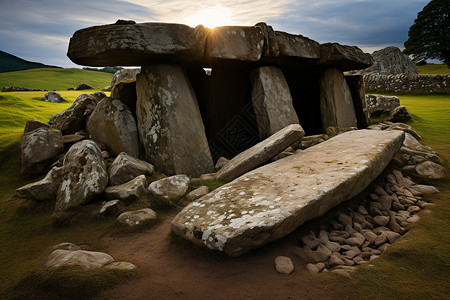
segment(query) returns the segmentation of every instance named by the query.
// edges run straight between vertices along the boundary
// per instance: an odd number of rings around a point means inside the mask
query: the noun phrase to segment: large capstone
[[[62,183],[57,193],[55,211],[64,211],[72,207],[75,207],[85,203],[104,191],[108,182],[108,174],[106,168],[100,149],[94,141],[86,140],[77,143],[71,147],[64,157]]]
[[[61,131],[43,127],[24,134],[21,141],[21,172],[20,170],[21,175],[28,177],[33,177],[38,175],[45,171],[45,170],[56,156],[63,151],[63,140]]]
[[[333,207],[344,201],[349,200],[364,190],[385,168],[402,145],[404,133],[400,131],[390,131],[360,130],[343,133],[327,141],[290,156],[254,170],[217,189],[185,207],[172,222],[172,231],[177,234],[197,244],[216,250],[222,251],[231,256],[239,256],[250,250],[276,240],[290,233],[306,221],[320,217]]]
[[[260,138],[264,139],[291,124],[299,124],[298,118],[293,106],[292,99],[288,85],[281,69],[274,67],[262,67],[254,70],[250,76],[253,88],[252,91],[252,100],[258,126]]]
[[[145,149],[146,160],[150,162],[160,171],[168,175],[181,174],[197,177],[202,174],[211,172],[214,168],[203,124],[195,94],[182,67],[175,65],[161,64],[143,67],[137,81],[137,108],[138,128],[141,141]]]
[[[340,128],[357,127],[357,122],[352,99],[351,92],[345,80],[343,73],[339,70],[335,68],[331,68],[322,72],[320,80],[320,106],[322,117],[322,125],[324,130],[330,126],[334,126]]]
[[[91,115],[87,123],[87,129],[93,140],[97,142],[105,144],[110,152],[115,155],[124,152],[134,157],[139,157],[138,133],[137,132],[136,122],[129,108],[119,100],[108,97],[106,97],[98,103]]]
[[[373,63],[373,59],[370,54],[365,53],[359,48],[355,46],[342,45],[337,43],[326,43],[320,45],[320,49],[321,55],[320,59],[319,64],[329,66],[335,67],[343,71],[347,71],[360,69],[370,67]]]

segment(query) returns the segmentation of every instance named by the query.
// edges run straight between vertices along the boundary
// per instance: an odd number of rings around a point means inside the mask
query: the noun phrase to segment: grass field
[[[417,66],[419,76],[420,75],[450,75],[450,70],[447,65],[443,64],[428,64],[421,66]]]
[[[20,289],[25,292],[33,281],[33,277],[23,280],[28,275],[41,267],[42,262],[49,253],[49,247],[64,241],[88,245],[96,250],[103,251],[102,246],[99,242],[102,235],[115,227],[112,221],[107,221],[96,218],[92,213],[94,204],[83,207],[71,226],[58,228],[52,226],[51,216],[53,212],[53,203],[41,204],[36,207],[28,207],[10,197],[16,188],[28,183],[19,176],[18,155],[21,134],[27,119],[33,118],[45,122],[54,114],[71,105],[80,91],[61,91],[62,96],[69,102],[59,104],[47,103],[37,100],[43,96],[44,92],[26,92],[0,93],[0,182],[0,265],[2,269],[0,276],[0,298],[9,298],[4,292],[21,282]],[[440,194],[427,197],[437,205],[430,214],[421,213],[422,220],[413,226],[410,231],[393,245],[379,258],[369,266],[359,267],[350,280],[331,274],[317,275],[317,284],[332,286],[346,294],[355,296],[348,299],[448,299],[450,276],[450,183],[446,181],[430,182],[441,190]],[[446,155],[450,155],[450,96],[437,95],[417,96],[411,95],[399,95],[401,104],[406,106],[417,121],[411,124],[423,137],[423,142]],[[107,285],[101,281],[98,285],[90,286],[86,284],[90,289]],[[80,298],[85,297],[80,286]],[[62,281],[61,285],[74,283]]]
[[[73,68],[64,69],[44,68],[39,69],[32,69],[28,70],[2,73],[0,73],[0,89],[4,86],[17,86],[35,89],[58,90],[66,90],[69,88],[73,88],[82,83],[90,84],[95,90],[100,90],[110,85],[113,75],[114,74]]]

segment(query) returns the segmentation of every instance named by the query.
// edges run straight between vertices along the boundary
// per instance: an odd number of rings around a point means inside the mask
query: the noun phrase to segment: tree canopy
[[[410,28],[408,34],[408,39],[404,44],[405,48],[404,53],[412,55],[415,61],[420,61],[428,59],[438,59],[450,66],[450,21],[449,17],[450,11],[450,0],[431,0],[418,15],[413,24]]]

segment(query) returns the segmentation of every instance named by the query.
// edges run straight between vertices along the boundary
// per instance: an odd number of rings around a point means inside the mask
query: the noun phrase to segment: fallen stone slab
[[[236,156],[225,165],[216,175],[216,179],[221,180],[230,181],[247,172],[261,165],[290,146],[290,145],[304,136],[304,132],[302,128],[299,124],[291,124],[254,146]]]
[[[320,45],[320,57],[319,64],[328,66],[332,66],[338,68],[342,71],[346,71],[362,69],[369,67],[373,64],[373,59],[371,55],[367,53],[365,53],[359,48],[355,46],[342,45],[337,43],[326,43]]]
[[[231,256],[239,256],[250,250],[276,240],[290,233],[305,222],[323,215],[330,209],[343,201],[349,200],[361,192],[379,175],[401,147],[404,137],[403,132],[397,131],[387,132],[368,130],[360,130],[343,133],[327,141],[290,156],[254,170],[217,189],[185,207],[175,218],[172,223],[172,232],[197,244],[216,250],[222,251]]]

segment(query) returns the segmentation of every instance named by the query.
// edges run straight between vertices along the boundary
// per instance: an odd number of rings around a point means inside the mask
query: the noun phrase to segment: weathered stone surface
[[[264,45],[265,45],[263,53],[263,58],[268,57],[278,57],[280,54],[280,52],[275,32],[272,27],[263,22],[260,22],[255,25],[256,27],[260,27],[262,31],[264,38]]]
[[[373,57],[374,62],[372,66],[364,70],[357,72],[362,74],[375,73],[383,75],[396,75],[400,74],[405,75],[413,75],[417,74],[417,69],[415,64],[407,55],[403,54],[399,48],[392,46],[390,46],[383,49],[373,52],[371,56]]]
[[[60,130],[65,134],[75,133],[85,128],[86,126],[86,122],[90,115],[93,111],[97,103],[95,97],[91,95],[87,94],[80,94],[71,106],[62,112],[54,115],[50,118],[49,124],[54,127],[58,128]]]
[[[366,101],[364,84],[363,79],[361,75],[346,75],[345,78],[351,92],[355,113],[357,121],[357,125],[359,129],[363,129],[367,128],[370,124],[370,115],[368,110],[368,106]]]
[[[364,75],[364,79],[366,90],[381,93],[408,94],[427,94],[431,93],[440,94],[450,94],[450,75],[402,75],[404,74],[396,75],[389,75],[370,74]]]
[[[389,113],[389,117],[388,120],[392,122],[397,122],[404,123],[413,122],[414,120],[413,118],[405,106],[398,106]]]
[[[401,146],[404,136],[401,131],[386,132],[361,130],[348,132],[296,154],[254,170],[221,187],[190,204],[179,213],[172,223],[172,231],[180,236],[211,249],[223,251],[230,256],[237,256],[286,235],[308,220],[321,216],[334,206],[355,196],[363,190],[379,175]]]
[[[282,57],[309,58],[307,59],[319,59],[321,54],[320,53],[320,47],[319,43],[304,36],[291,34],[284,32],[279,31],[275,31],[275,36],[279,51],[279,56]]]
[[[64,250],[71,250],[69,251],[81,250],[81,247],[72,243],[68,242],[62,242],[62,243],[55,245],[50,248],[53,250],[59,250],[57,249]]]
[[[15,192],[15,197],[22,198],[26,198],[31,200],[42,201],[48,201],[55,200],[56,196],[56,192],[61,182],[62,167],[53,167],[43,179],[37,182],[31,183],[19,188]]]
[[[94,98],[95,98],[97,103],[101,101],[102,100],[104,100],[102,99],[108,96],[102,91],[98,91],[91,94]]]
[[[133,264],[129,262],[114,262],[107,264],[103,267],[106,269],[121,270],[127,270],[129,271],[134,270],[137,268],[136,265]]]
[[[140,70],[140,68],[124,68],[114,73],[113,78],[111,82],[111,88],[114,88],[115,85],[122,82],[136,81],[137,74],[139,74]]]
[[[225,165],[216,175],[216,179],[230,181],[247,172],[261,165],[285,149],[290,145],[303,137],[304,132],[299,124],[292,124],[274,134],[263,141],[236,156]]]
[[[402,123],[394,123],[386,121],[385,122],[384,120],[383,125],[388,124],[388,127],[384,130],[401,130],[412,135],[416,140],[420,141],[422,137],[410,126],[406,124]]]
[[[74,134],[68,134],[70,135],[65,135],[61,138],[63,138],[63,143],[66,147],[69,144],[73,144],[82,140],[86,138],[85,137],[84,135]]]
[[[294,266],[291,259],[289,257],[283,256],[279,256],[275,258],[275,267],[278,273],[289,275],[290,274],[294,271]]]
[[[39,128],[47,128],[51,127],[47,124],[36,120],[27,120],[27,122],[24,129],[24,134],[25,134]]]
[[[400,161],[405,165],[416,165],[421,163],[425,161],[431,161],[438,164],[442,164],[442,160],[441,159],[437,154],[427,151],[420,151],[409,149],[411,148],[402,147],[398,153],[397,152],[396,158]]]
[[[288,85],[281,69],[274,67],[269,66],[254,69],[250,76],[252,84],[252,100],[258,126],[260,138],[264,139],[268,137],[289,125],[299,123],[297,114],[293,106],[292,99]]]
[[[87,129],[93,140],[97,142],[105,144],[112,154],[117,155],[122,152],[125,152],[131,156],[135,157],[139,157],[138,133],[137,131],[136,122],[129,108],[119,100],[108,97],[106,97],[98,103],[88,120],[87,125]]]
[[[63,143],[61,131],[43,127],[24,134],[22,138],[20,150],[21,150],[21,169],[20,171],[21,175],[28,177],[32,177],[40,174],[49,166],[51,162],[63,149]]]
[[[184,174],[194,177],[213,171],[214,167],[206,137],[205,131],[195,94],[183,69],[176,65],[153,65],[143,67],[137,81],[137,94],[138,98],[137,107],[138,128],[141,141],[145,149],[146,160],[150,162],[160,171],[167,175]]]
[[[120,185],[112,186],[107,187],[104,192],[105,198],[109,200],[118,199],[128,202],[134,201],[138,199],[143,196],[145,192],[148,185],[147,179],[146,179],[145,175],[141,175],[127,182]]]
[[[187,192],[189,187],[190,179],[185,175],[176,175],[152,182],[148,187],[148,191],[159,200],[153,200],[153,204],[159,206],[170,206],[176,204],[180,198],[184,196]]]
[[[373,115],[374,114],[384,114],[388,113],[392,110],[399,106],[400,106],[400,101],[398,97],[394,96],[387,96],[375,94],[370,94],[366,95],[366,100],[369,114]]]
[[[205,27],[199,26],[195,29],[185,25],[180,24],[156,23],[141,23],[139,24],[115,24],[91,27],[76,31],[70,41],[68,52],[68,56],[73,62],[81,65],[100,66],[136,66],[145,65],[159,58],[177,60],[181,58],[185,59],[202,57],[205,46]]]
[[[422,194],[430,194],[439,193],[439,190],[433,186],[427,185],[415,185],[411,187],[411,189],[415,190],[421,193]]]
[[[350,90],[341,71],[335,68],[331,68],[322,72],[320,79],[320,106],[322,118],[322,125],[323,129],[333,126],[340,128],[357,127],[357,122]]]
[[[136,105],[137,101],[136,86],[136,80],[132,81],[126,82],[119,82],[112,88],[110,96],[111,98],[118,99],[124,103],[129,109],[135,118],[136,118]]]
[[[138,210],[134,211],[125,212],[119,215],[117,219],[119,223],[125,224],[132,227],[142,225],[149,222],[153,221],[157,219],[157,215],[156,214],[152,209],[148,208]]]
[[[320,57],[319,64],[327,66],[331,66],[339,69],[343,71],[355,70],[367,68],[373,64],[373,59],[370,54],[365,53],[359,48],[355,46],[342,45],[337,43],[326,43],[320,45]]]
[[[206,42],[205,55],[210,59],[224,59],[251,62],[257,61],[261,59],[264,46],[264,36],[261,28],[253,26],[223,26],[221,27],[216,27],[212,30],[209,31]]]
[[[117,199],[116,200],[112,200],[104,203],[99,211],[101,215],[111,216],[116,217],[119,213],[122,207],[123,206],[121,201]]]
[[[59,103],[65,101],[63,97],[58,93],[53,91],[48,91],[44,96],[43,100],[46,102]]]
[[[229,161],[230,160],[224,157],[220,157],[217,161],[215,165],[215,171],[218,171],[226,165]]]
[[[64,211],[68,209],[85,203],[104,191],[108,182],[108,175],[104,161],[99,148],[95,142],[89,140],[85,140],[77,143],[71,147],[64,157],[62,182],[57,194],[55,211]]]
[[[122,151],[115,159],[111,165],[108,170],[109,176],[109,180],[111,185],[117,185],[125,183],[141,175],[151,176],[154,172],[154,167],[149,163],[135,158],[129,155]]]
[[[82,83],[78,85],[77,86],[75,89],[76,90],[86,90],[93,89],[93,86],[90,85],[85,83]]]
[[[186,195],[186,197],[189,201],[193,201],[196,200],[201,197],[209,193],[209,188],[206,186],[202,186],[190,192]]]
[[[72,250],[67,250],[57,249],[52,252],[47,259],[45,266],[49,268],[57,268],[65,266],[79,266],[85,269],[101,268],[105,264],[113,262],[114,258],[108,254],[100,252],[80,250],[70,251]]]
[[[403,145],[403,146],[408,148],[411,149],[424,152],[429,152],[434,153],[430,147],[423,145],[412,135],[409,133],[405,132],[405,139]]]
[[[418,174],[426,178],[433,179],[440,179],[445,178],[445,172],[446,172],[444,167],[438,164],[434,163],[430,161],[426,161],[416,166],[415,169]]]

